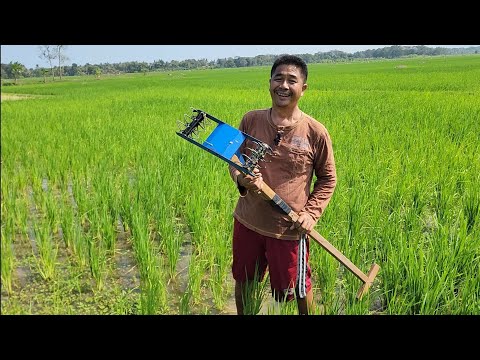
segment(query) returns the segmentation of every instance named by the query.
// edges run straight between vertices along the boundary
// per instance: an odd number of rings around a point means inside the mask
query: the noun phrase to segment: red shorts
[[[235,280],[242,283],[247,280],[251,281],[255,279],[256,265],[258,261],[257,278],[262,281],[268,269],[272,294],[277,301],[287,300],[288,301],[293,300],[297,296],[303,298],[307,292],[311,290],[311,270],[308,263],[309,251],[309,242],[307,237],[305,241],[295,240],[282,240],[261,235],[249,229],[234,219],[233,244],[233,256],[232,273]]]

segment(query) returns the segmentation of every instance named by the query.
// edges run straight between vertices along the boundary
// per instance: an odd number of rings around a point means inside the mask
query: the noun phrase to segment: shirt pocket
[[[290,147],[289,150],[289,158],[292,165],[291,170],[295,175],[305,174],[310,167],[312,163],[309,150],[307,150],[294,147]]]

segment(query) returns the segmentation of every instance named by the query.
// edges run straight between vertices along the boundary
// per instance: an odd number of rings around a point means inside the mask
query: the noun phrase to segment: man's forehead
[[[285,74],[289,75],[296,76],[299,74],[301,74],[301,70],[298,66],[294,65],[280,65],[275,69],[274,74]]]

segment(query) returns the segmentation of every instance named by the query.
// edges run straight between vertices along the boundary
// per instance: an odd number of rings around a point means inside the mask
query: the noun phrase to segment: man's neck
[[[301,110],[297,107],[290,109],[291,108],[286,108],[272,107],[271,112],[271,119],[274,124],[278,126],[292,126],[296,124],[301,118],[303,114]]]

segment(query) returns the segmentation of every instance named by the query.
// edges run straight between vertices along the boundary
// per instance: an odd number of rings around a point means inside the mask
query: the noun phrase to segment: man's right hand
[[[261,192],[263,185],[263,178],[258,168],[254,168],[253,172],[256,176],[247,175],[240,173],[237,178],[237,181],[239,185],[244,187],[250,191],[258,194]]]

